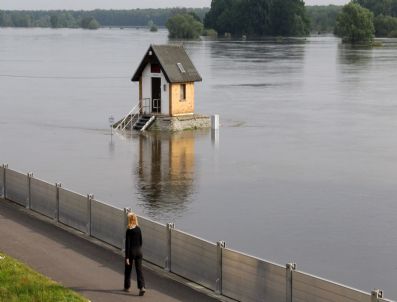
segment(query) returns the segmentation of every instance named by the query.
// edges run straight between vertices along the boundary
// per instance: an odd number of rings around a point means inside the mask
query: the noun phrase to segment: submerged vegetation
[[[60,11],[0,11],[0,27],[40,27],[63,28],[75,28],[96,29],[100,27],[100,24],[95,17],[86,12]]]
[[[169,9],[144,9],[122,10],[104,10],[82,11],[69,11],[65,10],[43,11],[12,11],[0,10],[0,27],[42,27],[65,28],[75,28],[82,27],[82,20],[86,18],[92,18],[96,20],[91,25],[92,27],[101,26],[129,27],[142,26],[147,26],[150,21],[157,26],[164,26],[169,18],[179,13],[193,12],[203,20],[205,13],[210,9],[206,8],[189,9],[181,8],[171,8]]]
[[[375,30],[373,22],[373,13],[367,9],[356,3],[351,2],[343,7],[342,12],[338,15],[335,30],[335,34],[342,38],[344,42],[355,44],[371,44],[373,40],[374,36]]]
[[[397,0],[353,0],[353,2],[358,4],[372,12],[374,16],[374,20],[375,34],[378,37],[397,37]]]
[[[233,36],[304,36],[309,33],[309,20],[307,17],[304,2],[300,0],[212,0],[210,11],[206,14],[204,22],[205,27],[214,29],[221,35],[229,34]]]
[[[46,11],[12,11],[0,10],[0,27],[40,27],[63,28],[80,28],[95,29],[101,26],[110,27],[147,27],[154,32],[160,27],[167,26],[171,38],[196,38],[200,35],[214,37],[219,36],[244,38],[259,36],[306,36],[309,32],[322,33],[335,33],[341,36],[341,25],[337,25],[337,16],[342,14],[343,6],[332,5],[324,6],[305,6],[303,0],[212,0],[211,8],[177,8],[155,9],[109,10],[75,11],[66,10]],[[397,0],[351,0],[352,4],[359,5],[373,13],[373,23],[376,37],[397,37]]]
[[[172,17],[167,21],[166,26],[169,32],[169,37],[172,38],[195,39],[199,38],[202,33],[203,29],[203,25],[199,17],[194,15],[190,13],[185,13],[181,14],[178,14]]]

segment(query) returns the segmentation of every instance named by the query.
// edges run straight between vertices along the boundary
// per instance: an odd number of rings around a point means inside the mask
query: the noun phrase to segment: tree
[[[302,36],[309,34],[309,20],[307,17],[303,0],[212,0],[211,7],[205,18],[205,27],[214,29],[221,34],[228,32],[234,35],[263,36],[273,35],[290,36]]]
[[[239,8],[236,6],[241,13],[242,17],[239,21],[239,26],[241,29],[241,34],[252,36],[263,36],[270,35],[272,30],[272,26],[271,13],[272,6],[268,0],[247,0],[240,3]]]
[[[353,2],[358,4],[367,9],[373,12],[375,16],[382,14],[385,15],[392,15],[392,12],[393,6],[397,4],[397,0],[353,0]]]
[[[353,44],[358,43],[372,43],[375,31],[373,21],[373,13],[367,9],[356,3],[350,2],[344,6],[341,13],[337,17],[337,21],[335,29],[335,34],[342,38],[344,42],[348,42]]]
[[[320,33],[323,32],[333,32],[336,25],[336,19],[337,15],[341,12],[342,7],[334,5],[323,6],[319,6],[306,6],[307,14],[311,24],[310,28],[312,32]]]
[[[278,36],[303,36],[309,34],[310,23],[308,17],[307,19],[304,3],[302,0],[274,0],[272,7],[272,23],[273,35]]]
[[[31,25],[31,19],[30,15],[24,13],[22,14],[18,14],[18,13],[12,15],[12,22],[13,26],[18,27],[30,27]]]
[[[52,15],[50,18],[50,24],[52,28],[57,28],[58,26],[58,16],[56,15]]]
[[[391,35],[392,32],[397,31],[397,18],[389,16],[385,16],[381,14],[375,17],[374,22],[376,36],[382,37],[386,37]]]
[[[97,29],[101,26],[100,25],[96,19],[92,17],[83,17],[81,21],[81,27],[85,29],[91,29],[89,30]]]
[[[195,19],[192,15],[188,14],[178,14],[168,19],[166,26],[169,32],[169,37],[172,38],[193,39],[197,39],[201,35],[203,28],[203,24]]]

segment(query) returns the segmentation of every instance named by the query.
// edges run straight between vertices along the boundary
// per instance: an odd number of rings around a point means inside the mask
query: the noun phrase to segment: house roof
[[[178,45],[171,44],[169,45],[151,45],[145,55],[132,78],[132,81],[139,81],[144,69],[148,63],[159,63],[166,78],[169,83],[178,83],[202,81],[202,78],[194,66],[182,44]]]

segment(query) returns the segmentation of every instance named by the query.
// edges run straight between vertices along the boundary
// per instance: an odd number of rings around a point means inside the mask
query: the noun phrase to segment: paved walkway
[[[148,265],[144,265],[144,274],[147,285],[147,291],[144,297],[137,296],[138,290],[133,287],[131,293],[126,293],[121,290],[123,286],[123,257],[110,249],[99,245],[56,226],[45,219],[41,219],[36,215],[10,202],[0,199],[0,251],[20,260],[39,272],[68,287],[77,291],[92,301],[98,302],[121,301],[159,301],[163,302],[174,301],[204,301],[213,302],[217,300],[176,281],[164,276],[161,270],[154,270]],[[131,282],[135,286],[135,279]]]

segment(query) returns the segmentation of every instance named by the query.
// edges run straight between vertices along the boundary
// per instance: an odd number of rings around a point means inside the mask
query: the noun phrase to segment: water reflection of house
[[[138,192],[141,198],[149,208],[158,208],[162,211],[171,212],[179,212],[184,210],[184,203],[189,200],[190,195],[192,194],[195,174],[195,141],[194,132],[190,132],[172,133],[155,133],[148,135],[141,135],[139,138],[139,160],[137,172],[138,186]]]

